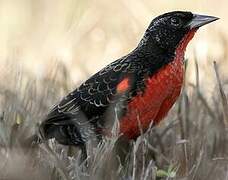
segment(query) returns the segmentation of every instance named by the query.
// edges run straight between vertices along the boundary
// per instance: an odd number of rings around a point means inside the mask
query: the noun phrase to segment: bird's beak
[[[219,19],[218,17],[203,15],[194,14],[193,17],[193,18],[187,26],[191,29],[199,28],[200,27],[207,24],[217,20]]]

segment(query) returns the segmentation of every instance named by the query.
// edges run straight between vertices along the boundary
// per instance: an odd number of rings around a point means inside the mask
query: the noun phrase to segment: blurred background
[[[193,177],[189,179],[223,180],[227,179],[228,141],[228,105],[227,101],[228,89],[228,19],[228,0],[194,0],[188,1],[174,0],[87,0],[0,0],[0,160],[0,178],[11,179],[31,179],[35,177],[39,179],[59,179],[59,174],[66,174],[71,171],[70,176],[87,176],[83,168],[77,166],[78,158],[70,158],[66,147],[59,148],[53,141],[50,149],[43,144],[37,148],[32,149],[26,146],[25,140],[35,132],[37,123],[41,121],[52,105],[90,76],[114,60],[125,55],[135,48],[142,37],[147,27],[153,18],[168,11],[179,10],[191,11],[196,13],[217,16],[220,20],[203,27],[198,31],[188,47],[186,53],[187,64],[186,85],[181,96],[165,121],[137,140],[130,149],[130,157],[116,174],[121,177],[143,177],[150,173],[155,174],[157,168],[164,170],[168,169],[167,173],[177,172],[179,177]],[[95,150],[91,160],[95,166],[87,169],[93,179],[110,179],[110,171],[114,168],[109,158],[116,140],[114,139]],[[216,74],[213,64],[216,60],[220,79]],[[154,165],[152,156],[157,158]],[[110,165],[111,170],[108,170],[106,162]],[[147,179],[153,179],[149,175]],[[120,178],[124,179],[135,179],[133,178]],[[134,162],[137,155],[138,160]],[[219,83],[223,84],[218,88]]]
[[[156,1],[152,0],[119,0],[113,1],[109,0],[47,0],[0,0],[0,85],[9,82],[5,80],[10,78],[12,68],[20,69],[19,71],[25,72],[37,79],[47,76],[51,69],[55,67],[56,62],[62,63],[69,71],[70,77],[75,85],[114,60],[126,54],[136,46],[150,22],[156,16],[169,11],[178,10],[183,10],[220,17],[220,20],[200,29],[186,51],[186,58],[189,59],[188,80],[193,83],[195,78],[193,57],[197,58],[200,69],[200,81],[203,81],[203,87],[212,86],[208,90],[208,96],[213,89],[213,81],[214,75],[212,66],[212,62],[216,60],[219,63],[220,71],[224,75],[228,66],[227,60],[228,14],[227,10],[228,2],[225,0],[220,0],[219,3],[212,0],[194,0],[190,1],[172,0],[167,1],[165,0]]]

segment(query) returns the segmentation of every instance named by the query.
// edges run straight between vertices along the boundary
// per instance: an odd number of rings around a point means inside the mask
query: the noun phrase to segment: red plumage
[[[129,138],[134,138],[140,135],[140,125],[144,131],[149,127],[150,123],[154,123],[155,124],[159,123],[162,118],[164,118],[179,96],[180,94],[184,76],[184,64],[183,62],[185,50],[189,42],[193,37],[196,31],[197,30],[193,30],[188,32],[178,46],[175,53],[175,57],[173,61],[162,68],[150,78],[146,79],[146,87],[145,91],[143,95],[140,94],[131,100],[128,105],[128,111],[126,115],[121,119],[120,124],[120,132],[127,136]]]

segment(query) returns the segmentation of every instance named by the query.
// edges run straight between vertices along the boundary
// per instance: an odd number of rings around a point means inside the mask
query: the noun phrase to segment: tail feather
[[[86,144],[84,143],[90,139],[96,139],[95,127],[88,121],[86,117],[81,114],[73,115],[75,114],[61,113],[55,115],[50,117],[50,115],[45,121],[44,120],[40,126],[39,131],[41,138],[45,140],[52,138],[54,138],[60,143],[66,145],[74,145],[76,146]]]

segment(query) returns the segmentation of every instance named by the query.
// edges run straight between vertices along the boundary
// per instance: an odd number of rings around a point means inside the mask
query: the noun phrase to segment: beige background
[[[227,67],[227,51],[228,13],[227,9],[228,5],[228,1],[224,0],[191,0],[186,1],[180,0],[117,0],[115,1],[107,0],[24,0],[0,0],[0,78],[2,83],[11,70],[12,66],[16,66],[21,71],[26,71],[38,78],[45,76],[47,71],[54,67],[53,62],[60,61],[64,63],[69,70],[72,79],[75,84],[85,79],[91,74],[97,71],[112,61],[126,54],[136,46],[148,25],[153,18],[158,15],[165,12],[175,10],[186,10],[199,13],[217,16],[222,19],[199,30],[187,50],[186,57],[190,60],[187,74],[188,80],[194,83],[195,78],[193,65],[194,65],[193,57],[197,57],[200,68],[200,77],[204,85],[210,85],[214,80],[214,76],[212,63],[215,59],[220,65],[220,72],[225,72]]]

